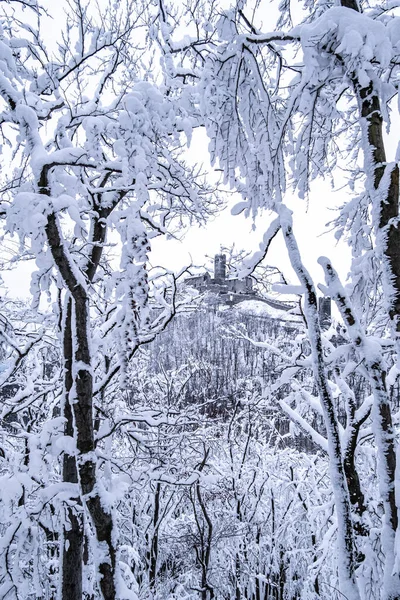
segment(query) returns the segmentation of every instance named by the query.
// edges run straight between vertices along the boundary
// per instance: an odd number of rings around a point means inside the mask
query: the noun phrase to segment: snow
[[[354,72],[360,83],[364,87],[368,86],[370,79],[369,73],[372,68],[372,61],[376,60],[382,67],[387,67],[393,55],[393,50],[388,31],[384,24],[376,20],[371,19],[368,15],[343,7],[332,7],[327,10],[318,18],[310,24],[299,26],[300,38],[304,54],[304,60],[306,67],[305,77],[309,83],[315,83],[322,78],[328,61],[327,53],[323,51],[327,42],[333,46],[333,53],[341,57],[345,65],[346,73]]]
[[[287,322],[299,323],[302,321],[289,311],[284,309],[279,309],[272,306],[267,302],[263,302],[258,300],[246,300],[235,305],[235,310],[244,311],[247,313],[269,318],[276,319]],[[278,305],[280,300],[275,300]]]

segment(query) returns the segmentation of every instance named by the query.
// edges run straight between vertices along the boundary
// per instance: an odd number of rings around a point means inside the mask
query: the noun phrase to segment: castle
[[[214,278],[208,272],[187,278],[185,284],[195,289],[200,293],[210,292],[218,295],[223,303],[231,306],[246,300],[254,300],[265,303],[276,309],[286,311],[292,309],[294,305],[273,299],[267,299],[260,296],[253,288],[253,279],[249,276],[242,279],[227,277],[226,258],[226,254],[217,254],[214,258]]]
[[[223,304],[232,306],[241,302],[250,300],[264,303],[274,309],[279,310],[284,312],[295,309],[297,303],[291,302],[285,302],[278,299],[262,297],[253,288],[253,279],[249,276],[242,279],[227,277],[226,260],[226,254],[217,254],[214,258],[214,278],[208,272],[187,278],[186,277],[185,284],[195,289],[200,293],[210,292],[218,296]],[[331,299],[327,297],[322,297],[318,299],[318,309],[321,325],[323,330],[329,329],[331,322]]]

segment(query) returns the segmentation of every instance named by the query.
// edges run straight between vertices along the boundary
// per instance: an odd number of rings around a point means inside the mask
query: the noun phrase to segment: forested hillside
[[[321,452],[307,453],[303,436],[297,445],[290,436],[288,419],[277,403],[281,394],[270,394],[279,376],[279,359],[267,348],[279,341],[280,347],[289,350],[293,339],[304,328],[297,317],[287,323],[288,316],[282,311],[283,320],[269,315],[267,306],[257,313],[237,307],[229,308],[216,304],[204,304],[195,312],[178,316],[154,342],[142,350],[133,366],[127,401],[131,410],[144,414],[151,408],[153,420],[138,421],[140,440],[134,452],[138,480],[132,499],[133,523],[126,525],[131,535],[137,535],[141,561],[137,570],[143,592],[149,585],[155,598],[183,597],[273,599],[313,597],[326,577],[325,570],[331,567],[324,559],[310,571],[308,566],[317,560],[317,547],[323,533],[332,525],[330,512],[317,516],[316,506],[330,497],[325,460]],[[321,486],[319,500],[312,498],[312,489],[304,485],[304,473],[310,471]]]
[[[154,598],[178,597],[270,599],[336,598],[337,574],[333,561],[335,525],[322,416],[315,400],[315,387],[309,363],[310,348],[304,336],[304,324],[300,318],[281,313],[257,302],[247,302],[232,309],[220,304],[205,304],[193,313],[180,315],[134,360],[127,398],[129,409],[138,415],[138,437],[128,453],[138,477],[131,498],[132,523],[124,522],[130,536],[137,536],[134,546],[140,548],[140,562],[136,569],[144,598],[149,585]],[[368,426],[360,452],[364,461],[351,459],[348,470],[356,521],[358,562],[368,581],[368,598],[377,597],[373,571],[380,566],[370,561],[379,539],[368,536],[370,528],[379,526],[379,504],[376,500],[375,455],[370,445]],[[347,342],[334,325],[326,334],[326,343],[336,346]],[[360,406],[369,394],[369,387],[359,378],[356,405]],[[297,355],[299,368],[288,370],[282,355]],[[346,414],[338,392],[336,409],[345,428]],[[358,485],[358,475],[362,476],[362,489]]]

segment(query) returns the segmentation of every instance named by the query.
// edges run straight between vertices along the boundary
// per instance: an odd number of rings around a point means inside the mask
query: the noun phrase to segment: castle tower
[[[321,325],[322,329],[325,330],[329,329],[331,322],[331,297],[320,297],[318,304],[319,314],[319,318]]]
[[[217,280],[225,280],[226,278],[226,255],[224,254],[216,254],[214,260],[214,279]]]

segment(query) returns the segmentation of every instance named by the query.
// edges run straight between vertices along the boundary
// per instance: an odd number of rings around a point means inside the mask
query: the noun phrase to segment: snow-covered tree
[[[248,378],[249,366],[255,366],[266,349],[233,337],[223,338],[225,327],[215,328],[216,315],[211,310],[201,314],[179,316],[148,348],[133,360],[142,362],[140,371],[132,364],[130,410],[137,423],[136,429],[132,428],[132,448],[116,440],[120,462],[132,461],[132,482],[119,511],[125,537],[133,537],[139,556],[134,567],[140,581],[139,592],[145,598],[150,588],[154,598],[177,598],[187,595],[204,599],[245,598],[249,600],[270,599],[327,597],[332,595],[329,586],[337,586],[337,577],[331,561],[327,557],[335,526],[332,516],[332,494],[328,480],[326,455],[308,456],[285,444],[274,428],[274,398],[268,392],[268,386],[275,374],[267,369],[263,377]],[[255,331],[269,318],[252,317],[239,310],[224,318]],[[220,366],[220,356],[224,356],[228,367],[220,370],[217,389],[209,384],[209,374]],[[216,398],[212,393],[225,387],[229,389],[229,397]],[[228,348],[236,349],[239,358],[236,364],[230,358]],[[189,332],[191,337],[192,355],[186,337]],[[206,337],[208,342],[206,352],[201,345]],[[180,367],[164,368],[172,362]],[[201,397],[193,398],[197,390],[201,390]],[[209,369],[205,363],[204,353],[208,357]],[[168,353],[162,351],[164,344],[168,347]]]
[[[337,236],[347,235],[353,253],[352,276],[348,291],[344,290],[329,260],[321,259],[327,282],[324,292],[332,297],[340,310],[353,352],[371,389],[373,430],[378,456],[379,489],[384,511],[381,526],[381,541],[384,563],[380,592],[382,600],[394,600],[400,597],[400,576],[396,543],[399,499],[395,488],[397,441],[393,427],[391,384],[397,377],[400,302],[400,277],[399,180],[397,160],[389,161],[384,131],[396,136],[398,112],[395,106],[398,86],[399,22],[396,2],[385,5],[347,0],[336,3],[323,2],[299,4],[282,1],[276,8],[277,24],[267,23],[262,3],[235,2],[231,9],[217,11],[206,20],[206,3],[191,5],[190,17],[197,25],[185,39],[173,32],[174,15],[165,2],[160,5],[158,40],[164,51],[167,81],[183,81],[183,88],[192,88],[193,111],[205,125],[210,141],[211,158],[224,173],[225,181],[242,194],[243,200],[233,209],[258,219],[269,210],[274,214],[272,222],[268,225],[258,253],[248,265],[249,271],[265,257],[272,239],[281,232],[304,299],[303,306],[311,352],[310,360],[324,419],[338,527],[337,541],[339,549],[338,565],[341,593],[349,599],[356,600],[365,596],[365,583],[358,567],[349,486],[345,471],[347,439],[343,439],[329,377],[318,313],[315,285],[302,261],[294,231],[293,215],[285,204],[288,182],[301,198],[308,194],[313,181],[320,176],[346,180],[352,196],[342,207],[336,220]],[[370,337],[374,330],[367,318],[378,295],[381,299],[379,310],[380,337]],[[388,363],[381,358],[390,338],[394,354]],[[349,405],[348,426],[356,415]]]
[[[36,457],[40,446],[45,453],[49,441],[59,449],[53,453],[52,483],[59,483],[45,503],[50,512],[57,506],[59,520],[54,529],[45,523],[60,552],[61,598],[79,600],[83,597],[135,597],[122,567],[114,511],[117,477],[107,469],[106,449],[98,432],[101,421],[101,400],[113,378],[118,377],[123,390],[127,365],[139,345],[154,338],[176,311],[176,277],[162,268],[149,273],[147,262],[151,238],[195,220],[203,222],[214,207],[199,170],[186,164],[182,158],[182,147],[191,134],[191,120],[183,104],[153,82],[158,78],[150,56],[144,54],[146,39],[142,18],[147,5],[134,2],[102,4],[101,9],[79,0],[64,3],[65,17],[53,19],[34,1],[2,3],[0,39],[0,123],[2,144],[1,213],[5,218],[5,235],[19,236],[22,257],[33,257],[37,267],[31,286],[34,303],[37,307],[42,293],[47,293],[54,308],[53,335],[57,335],[63,382],[57,392],[58,414],[54,422],[43,411],[37,424]],[[29,580],[34,581],[35,597],[46,595],[39,565],[33,558],[21,566],[19,550],[24,543],[10,520],[1,551],[7,566],[1,573],[1,598],[29,597]],[[24,420],[29,406],[26,402],[28,391],[43,398],[49,381],[31,370],[24,390],[19,389],[14,399]],[[19,348],[4,328],[3,336],[10,351],[9,370],[13,372],[30,348]],[[29,537],[35,537],[34,510],[29,506]],[[34,480],[44,496],[50,476]],[[19,488],[14,486],[9,502],[18,501]],[[40,345],[40,331],[27,344]],[[51,42],[46,33],[51,26],[57,33]],[[12,482],[19,475],[10,471],[5,478]],[[57,570],[57,554],[54,550],[52,570]],[[56,466],[60,456],[61,470]]]

